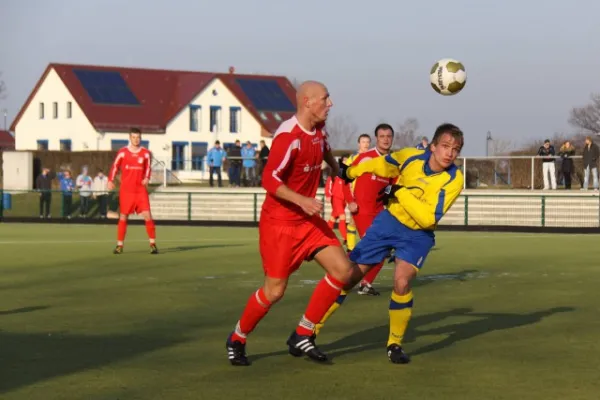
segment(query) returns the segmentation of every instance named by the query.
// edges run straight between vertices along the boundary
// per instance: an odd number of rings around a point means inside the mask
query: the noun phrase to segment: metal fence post
[[[545,210],[546,196],[542,196],[541,199],[541,226],[544,227],[545,225]]]
[[[535,162],[535,158],[533,157],[531,157],[531,190],[534,190],[534,183],[535,179],[534,176]]]
[[[187,209],[188,221],[191,221],[192,217],[192,194],[193,193],[189,192],[187,194],[188,199],[187,200]]]
[[[257,212],[258,198],[257,199],[258,194],[254,192],[253,197],[253,216],[254,222],[257,222],[258,220],[258,210]]]
[[[469,196],[467,195],[465,195],[464,206],[464,225],[467,226],[468,226],[468,204]]]

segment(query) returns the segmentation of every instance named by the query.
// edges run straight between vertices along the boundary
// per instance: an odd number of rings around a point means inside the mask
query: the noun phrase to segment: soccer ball
[[[453,59],[446,58],[440,60],[433,65],[430,72],[430,82],[432,87],[437,93],[448,96],[457,94],[463,89],[466,83],[466,72],[462,63]]]

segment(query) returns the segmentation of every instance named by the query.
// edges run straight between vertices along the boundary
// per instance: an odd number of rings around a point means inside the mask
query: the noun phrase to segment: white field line
[[[25,240],[19,241],[15,240],[11,241],[0,241],[0,245],[33,245],[54,244],[52,245],[64,244],[68,245],[73,244],[86,244],[109,243],[115,243],[117,240],[72,240],[68,238],[61,240],[42,240],[38,241],[32,240],[31,241]],[[163,239],[157,238],[157,244],[164,243],[188,243],[211,242],[217,242],[221,241],[226,242],[242,242],[247,243],[254,242],[258,242],[258,239],[252,239],[242,238],[238,239],[230,238],[209,238],[205,239],[195,238],[167,239]],[[126,239],[125,243],[147,243],[149,239],[138,239],[134,240],[132,239],[128,240]]]

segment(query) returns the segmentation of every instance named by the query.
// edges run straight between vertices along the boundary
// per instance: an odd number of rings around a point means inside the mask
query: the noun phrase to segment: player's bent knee
[[[275,303],[282,299],[284,295],[287,285],[287,280],[280,279],[276,278],[267,278],[263,290],[265,295],[267,299],[270,303]]]
[[[405,261],[397,259],[395,271],[394,276],[394,290],[397,294],[401,295],[406,294],[410,291],[410,283],[416,275],[417,271],[415,267],[411,264]]]

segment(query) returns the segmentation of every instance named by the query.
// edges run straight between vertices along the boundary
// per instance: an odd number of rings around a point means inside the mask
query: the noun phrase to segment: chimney
[[[229,68],[229,72],[230,74],[234,74],[235,72],[235,68],[234,66],[230,66]]]

